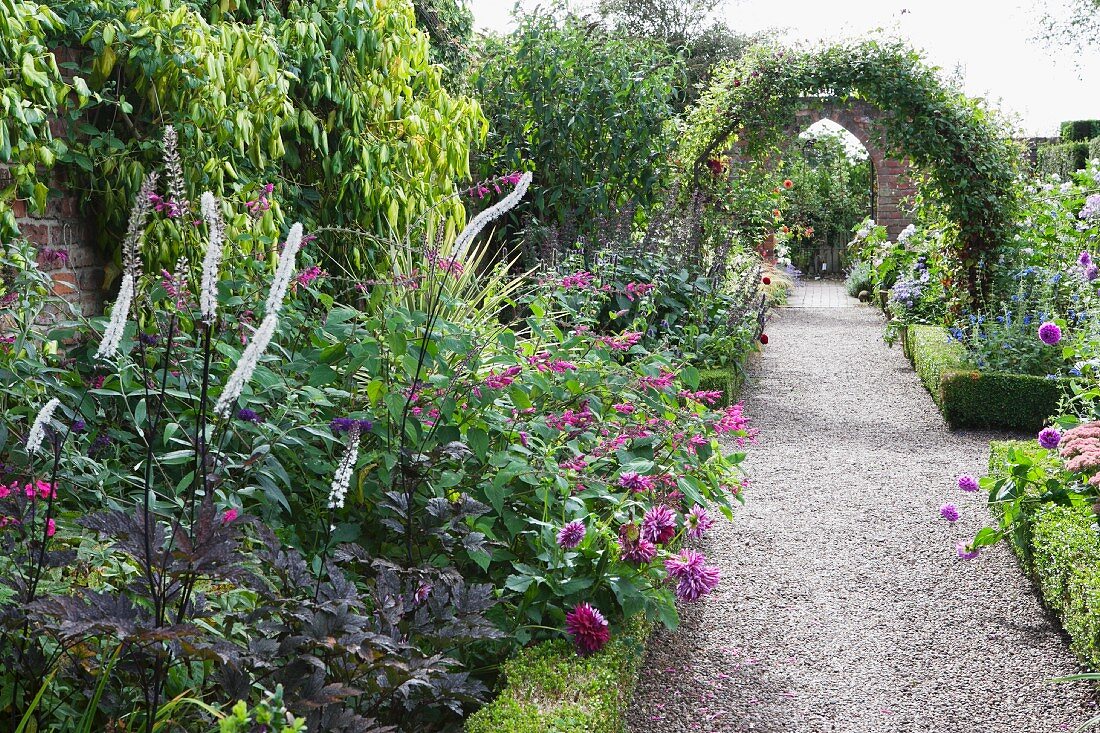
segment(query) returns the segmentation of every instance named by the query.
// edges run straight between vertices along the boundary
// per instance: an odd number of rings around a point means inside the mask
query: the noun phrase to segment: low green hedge
[[[1003,428],[1033,431],[1041,429],[1056,410],[1061,396],[1068,388],[1068,381],[1025,375],[978,371],[969,360],[963,345],[949,339],[946,330],[938,326],[912,325],[906,328],[906,352],[918,375],[928,390],[950,426],[974,428]]]
[[[1093,670],[1100,670],[1100,535],[1095,526],[1098,519],[1090,508],[1042,504],[1026,518],[1029,528],[1025,547],[1014,541],[1012,546],[1029,574],[1038,586],[1048,607],[1057,614],[1071,640],[1071,647]],[[1006,456],[1010,448],[1023,449],[1038,454],[1051,455],[1032,442],[1007,441],[991,443],[990,473],[996,477],[1006,472]]]
[[[905,352],[912,364],[919,378],[931,394],[937,405],[943,410],[943,398],[940,386],[943,375],[948,372],[974,369],[968,359],[965,347],[956,341],[949,340],[944,329],[936,326],[918,325],[910,325],[905,330]]]
[[[723,399],[719,404],[727,406],[736,402],[744,383],[744,370],[739,366],[732,365],[727,367],[713,368],[705,368],[699,369],[699,383],[698,390],[703,391],[720,390],[723,394]]]
[[[1089,145],[1089,151],[1088,156],[1090,160],[1100,159],[1100,135],[1091,141]]]
[[[589,657],[579,657],[567,640],[555,640],[524,649],[506,662],[502,671],[506,684],[499,696],[468,719],[465,726],[466,733],[623,733],[626,729],[626,713],[631,702],[651,625],[640,618],[631,622],[626,631],[615,638],[601,651]]]

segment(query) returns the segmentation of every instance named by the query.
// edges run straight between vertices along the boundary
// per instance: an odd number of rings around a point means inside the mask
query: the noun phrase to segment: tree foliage
[[[70,112],[73,134],[60,160],[85,173],[88,199],[102,215],[103,242],[115,242],[144,173],[157,156],[161,128],[170,122],[179,130],[184,164],[196,189],[248,194],[271,182],[283,207],[273,207],[267,231],[273,237],[288,216],[314,225],[365,231],[374,235],[403,234],[429,210],[442,204],[439,219],[451,232],[464,221],[463,207],[453,196],[456,180],[468,177],[470,150],[484,135],[484,120],[474,100],[450,94],[442,84],[442,69],[433,63],[428,37],[417,28],[412,5],[402,0],[296,0],[286,3],[263,0],[169,3],[158,0],[75,0],[53,4],[65,27],[55,23],[37,36],[44,46],[76,46],[81,54],[73,86],[88,98],[87,109]],[[327,242],[340,263],[362,268],[374,252],[330,232]],[[156,268],[182,252],[170,250],[152,255],[149,264]]]

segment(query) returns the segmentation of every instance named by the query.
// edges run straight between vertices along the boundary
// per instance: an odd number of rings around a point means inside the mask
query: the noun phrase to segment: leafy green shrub
[[[1090,140],[1088,156],[1090,161],[1100,159],[1100,136]]]
[[[479,165],[483,177],[498,171],[533,168],[538,178],[524,211],[540,224],[567,224],[591,233],[606,214],[634,206],[644,209],[664,197],[660,181],[669,140],[663,128],[673,114],[672,104],[679,66],[664,44],[591,29],[588,20],[570,15],[560,19],[538,13],[523,18],[518,29],[507,38],[486,41],[484,62],[474,82],[491,130]]]
[[[632,625],[628,632],[591,657],[579,658],[562,642],[548,642],[522,650],[504,664],[503,673],[506,684],[500,695],[491,703],[469,718],[465,727],[466,733],[546,733],[570,733],[577,731],[596,733],[621,733],[625,728],[625,717],[645,653],[645,645],[650,625],[640,622]]]
[[[848,295],[852,297],[858,297],[860,293],[864,291],[871,292],[873,288],[871,263],[865,260],[858,260],[852,266],[846,276],[845,283],[845,289]]]

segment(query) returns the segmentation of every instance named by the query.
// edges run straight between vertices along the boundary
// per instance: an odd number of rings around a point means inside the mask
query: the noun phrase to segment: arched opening
[[[786,198],[787,224],[794,234],[790,242],[789,255],[793,265],[808,278],[840,278],[847,269],[847,245],[853,231],[865,218],[875,216],[875,169],[873,157],[859,137],[841,123],[829,117],[822,117],[788,140],[783,158],[781,175],[793,183]]]

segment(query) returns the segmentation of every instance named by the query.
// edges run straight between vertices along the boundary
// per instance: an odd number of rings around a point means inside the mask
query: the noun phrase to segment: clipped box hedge
[[[723,394],[723,398],[718,404],[722,406],[727,406],[737,401],[745,380],[743,368],[731,365],[726,367],[699,369],[699,383],[698,390],[703,391],[720,390]]]
[[[1060,398],[1068,388],[1068,380],[1054,379],[1025,375],[979,371],[969,360],[964,346],[948,338],[947,330],[937,326],[911,325],[906,328],[904,340],[905,351],[922,382],[929,391],[948,424],[955,428],[1003,428],[1037,432],[1057,409]]]
[[[1100,535],[1096,527],[1097,517],[1089,507],[1070,507],[1047,503],[1039,505],[1027,518],[1026,546],[1014,541],[1012,546],[1025,569],[1038,587],[1046,604],[1059,618],[1071,641],[1072,650],[1093,670],[1100,670]],[[990,473],[994,476],[1003,476],[1007,471],[1007,453],[1010,448],[1027,451],[1036,456],[1049,454],[1032,441],[991,442]]]
[[[641,619],[631,620],[626,631],[612,640],[602,651],[588,657],[579,657],[566,640],[549,641],[522,650],[505,663],[502,671],[506,683],[499,696],[468,719],[465,725],[465,733],[625,733],[626,716],[645,654],[645,645],[652,625]]]

